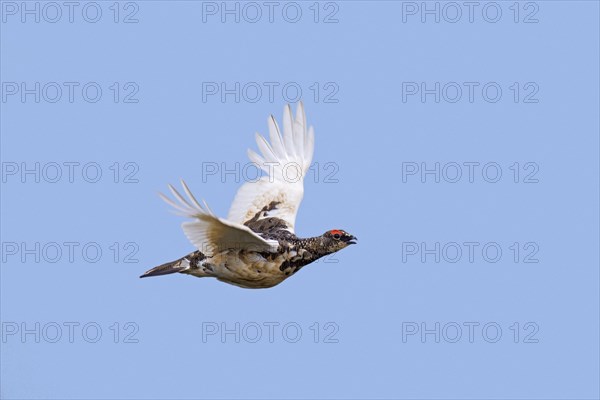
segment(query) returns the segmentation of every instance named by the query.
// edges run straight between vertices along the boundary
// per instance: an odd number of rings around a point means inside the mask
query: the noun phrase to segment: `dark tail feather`
[[[164,275],[180,272],[185,270],[189,268],[189,265],[184,258],[171,262],[166,263],[151,269],[147,271],[139,277],[141,278]]]

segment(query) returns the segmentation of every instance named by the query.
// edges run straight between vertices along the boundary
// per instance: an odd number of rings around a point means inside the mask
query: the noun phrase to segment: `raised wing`
[[[205,255],[210,256],[227,249],[246,249],[258,251],[277,252],[278,242],[264,239],[245,226],[216,217],[205,202],[203,207],[195,198],[183,180],[181,182],[188,199],[185,199],[171,184],[169,187],[177,202],[160,193],[161,197],[176,210],[178,214],[194,219],[194,221],[182,223],[182,227],[186,236]]]
[[[288,226],[290,232],[294,232],[296,215],[303,197],[304,189],[303,181],[312,161],[314,146],[314,131],[312,127],[307,128],[305,112],[302,103],[298,103],[295,120],[292,115],[291,107],[287,105],[284,109],[283,122],[283,136],[274,117],[270,116],[268,122],[270,142],[257,133],[256,140],[261,156],[252,150],[248,150],[249,159],[256,164],[268,174],[255,182],[246,182],[238,191],[228,214],[228,220],[242,225],[253,218],[276,217],[282,219]]]

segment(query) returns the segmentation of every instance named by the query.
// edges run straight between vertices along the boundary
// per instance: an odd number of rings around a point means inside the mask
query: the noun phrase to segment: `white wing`
[[[228,220],[239,224],[243,224],[254,217],[266,207],[275,202],[275,208],[259,217],[278,217],[287,223],[289,230],[293,233],[297,212],[303,197],[304,189],[303,181],[312,161],[314,146],[314,131],[312,127],[307,128],[305,112],[302,103],[298,103],[295,120],[289,105],[284,108],[283,123],[283,136],[273,116],[268,119],[270,142],[257,133],[255,138],[262,156],[251,150],[247,150],[249,158],[268,174],[255,182],[247,182],[238,191],[228,214]]]
[[[250,249],[258,251],[277,252],[278,242],[264,239],[245,226],[216,217],[204,201],[204,208],[195,198],[183,180],[181,182],[188,199],[186,200],[173,186],[169,185],[170,190],[178,202],[172,200],[161,193],[160,196],[168,203],[174,207],[178,214],[195,219],[191,222],[183,222],[182,227],[186,236],[200,251],[209,256],[228,249]]]

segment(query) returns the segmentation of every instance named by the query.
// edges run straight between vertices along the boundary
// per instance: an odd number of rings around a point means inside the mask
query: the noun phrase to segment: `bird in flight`
[[[303,180],[311,164],[314,147],[314,129],[307,126],[303,104],[299,102],[294,119],[289,104],[284,108],[283,123],[283,136],[274,116],[268,119],[270,142],[257,133],[256,140],[261,155],[248,149],[249,159],[266,173],[258,180],[244,183],[237,192],[226,219],[217,217],[204,201],[199,203],[183,180],[181,182],[185,197],[169,184],[174,200],[160,193],[162,198],[175,209],[177,213],[192,220],[181,224],[185,235],[197,249],[184,257],[158,266],[144,273],[141,278],[176,273],[181,273],[199,277],[213,277],[221,281],[244,288],[267,288],[275,286],[294,274],[303,267],[320,258],[356,243],[356,237],[340,229],[332,229],[319,236],[300,239],[295,233],[295,220],[304,192]]]

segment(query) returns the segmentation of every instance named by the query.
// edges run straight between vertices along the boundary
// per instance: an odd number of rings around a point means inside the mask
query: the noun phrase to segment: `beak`
[[[348,245],[352,244],[356,244],[357,237],[356,239],[356,237],[351,235],[350,237],[345,240],[345,241]]]

